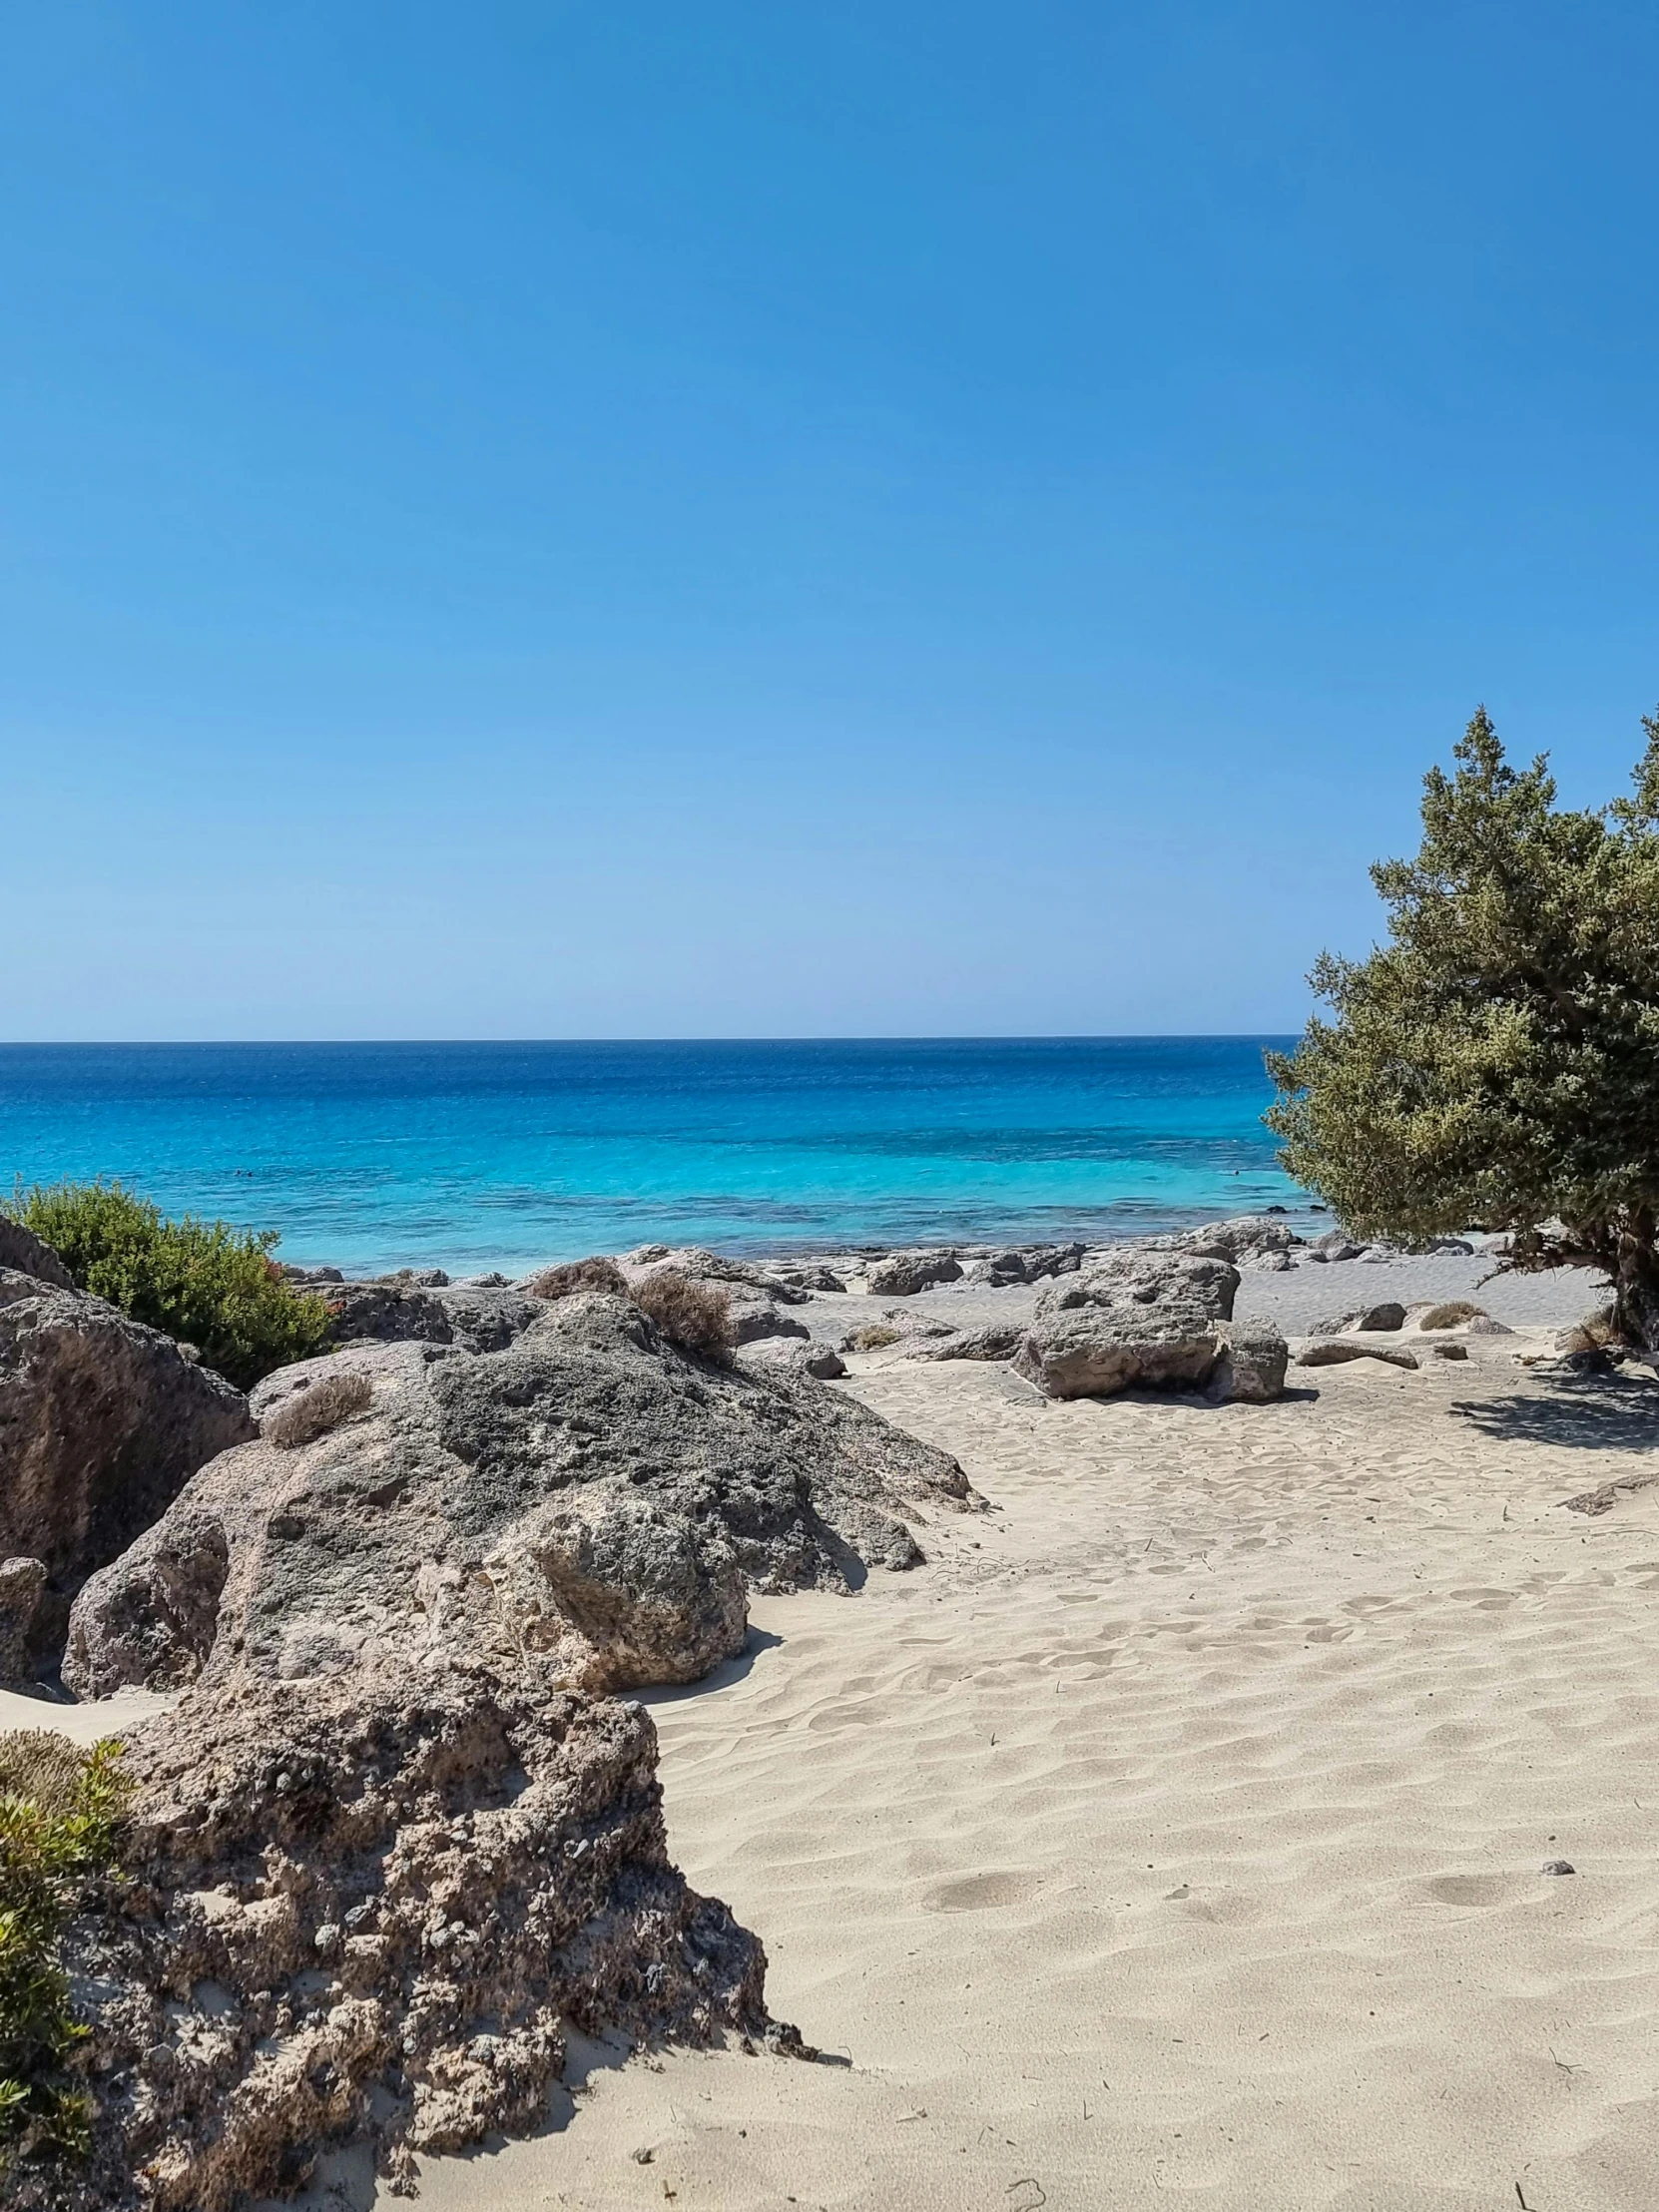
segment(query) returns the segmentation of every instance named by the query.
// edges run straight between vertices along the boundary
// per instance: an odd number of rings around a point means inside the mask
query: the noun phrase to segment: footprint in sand
[[[1458,1908],[1487,1908],[1506,1903],[1518,1895],[1524,1886],[1519,1877],[1492,1873],[1488,1875],[1450,1875],[1433,1879],[1421,1885],[1421,1894],[1433,1902]]]
[[[990,1872],[956,1880],[939,1885],[923,1902],[927,1909],[940,1912],[971,1912],[995,1909],[1021,1903],[1037,1887],[1032,1877],[1016,1873]]]

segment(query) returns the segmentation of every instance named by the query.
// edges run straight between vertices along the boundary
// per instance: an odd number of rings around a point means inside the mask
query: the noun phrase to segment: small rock
[[[1544,1863],[1540,1872],[1545,1876],[1552,1877],[1573,1876],[1577,1871],[1571,1863],[1563,1859],[1554,1859]]]
[[[952,1254],[935,1251],[894,1252],[871,1266],[866,1275],[866,1290],[872,1296],[909,1296],[933,1286],[959,1280],[964,1272]]]
[[[1343,1231],[1333,1230],[1314,1240],[1309,1249],[1309,1256],[1330,1263],[1340,1263],[1358,1259],[1366,1249]]]
[[[1392,1333],[1403,1329],[1405,1320],[1405,1309],[1400,1303],[1389,1301],[1375,1305],[1363,1314],[1356,1325],[1361,1332]]]
[[[1432,1347],[1433,1356],[1441,1360],[1456,1362],[1466,1362],[1468,1356],[1466,1348],[1463,1344],[1455,1342],[1438,1343]]]
[[[1364,1359],[1374,1360],[1405,1370],[1415,1371],[1419,1364],[1414,1354],[1401,1348],[1376,1346],[1337,1341],[1325,1341],[1308,1346],[1297,1358],[1298,1367],[1313,1368],[1343,1364]]]

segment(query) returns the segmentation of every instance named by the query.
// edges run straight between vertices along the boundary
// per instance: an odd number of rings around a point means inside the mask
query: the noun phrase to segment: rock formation
[[[121,1881],[74,1932],[71,1967],[99,1997],[87,2060],[99,2107],[90,2166],[55,2170],[16,2201],[64,2211],[228,2212],[245,2199],[302,2186],[319,2146],[366,2136],[395,2191],[407,2193],[414,2155],[460,2148],[492,2129],[532,2127],[564,2065],[566,2027],[702,2042],[730,2031],[799,2049],[799,2038],[769,2022],[763,2002],[764,1951],[719,1903],[693,1894],[668,1860],[651,1722],[638,1706],[559,1693],[530,1664],[509,1680],[439,1659],[413,1671],[372,1663],[344,1683],[250,1681],[201,1689],[133,1736],[124,1762],[135,1791]]]
[[[349,1673],[370,1650],[413,1666],[443,1647],[508,1665],[524,1650],[540,1654],[564,1683],[591,1691],[696,1678],[744,1641],[747,1587],[848,1586],[869,1563],[906,1567],[921,1555],[902,1513],[977,1504],[956,1462],[799,1372],[714,1366],[677,1350],[626,1300],[586,1294],[549,1306],[509,1350],[481,1356],[423,1344],[355,1347],[269,1377],[254,1397],[263,1415],[342,1362],[371,1381],[371,1405],[298,1448],[257,1440],[205,1467],[171,1510],[81,1594],[72,1617],[64,1679],[85,1696],[129,1683],[179,1684],[211,1666],[214,1678],[307,1679]]]
[[[433,1341],[361,1342],[266,1379],[252,1400],[265,1432],[204,1466],[160,1520],[84,1588],[73,1611],[65,1677],[84,1695],[133,1684],[185,1689],[180,1706],[135,1734],[126,1761],[136,1792],[124,1880],[77,1933],[77,1969],[97,1999],[89,2054],[103,2117],[80,2205],[225,2212],[241,2197],[296,2187],[322,2144],[365,2134],[398,2187],[413,2156],[533,2123],[564,2060],[563,2025],[696,2040],[731,2031],[800,2047],[766,2019],[761,1946],[668,1865],[648,1716],[602,1694],[620,1686],[691,1679],[743,1644],[749,1587],[854,1586],[871,1562],[902,1568],[921,1556],[901,1513],[978,1505],[954,1460],[906,1436],[776,1352],[723,1367],[678,1350],[626,1298],[588,1293],[544,1304],[506,1349],[480,1353]]]
[[[1004,1249],[980,1255],[966,1269],[966,1281],[998,1288],[1024,1283],[1035,1283],[1046,1277],[1077,1271],[1083,1262],[1085,1248],[1080,1241],[1068,1244]]]
[[[29,1672],[61,1642],[67,1603],[92,1572],[106,1564],[164,1512],[197,1468],[256,1432],[247,1399],[171,1338],[126,1318],[111,1305],[34,1276],[0,1268],[0,1557],[39,1561],[50,1579],[31,1610]]]
[[[934,1250],[894,1252],[872,1263],[866,1273],[866,1291],[873,1296],[911,1296],[928,1288],[959,1280],[963,1273],[961,1265],[951,1254]]]
[[[1417,1356],[1405,1348],[1349,1342],[1338,1339],[1323,1339],[1306,1347],[1297,1357],[1297,1367],[1314,1368],[1345,1364],[1361,1359],[1369,1359],[1406,1370],[1416,1371],[1420,1365]]]
[[[75,1286],[69,1270],[58,1254],[31,1231],[4,1215],[0,1215],[0,1269],[25,1275],[58,1289],[73,1291]]]
[[[1244,1216],[1205,1225],[1168,1239],[1169,1248],[1238,1265],[1242,1261],[1257,1260],[1267,1256],[1287,1254],[1301,1243],[1285,1221],[1263,1216]]]
[[[1231,1324],[1232,1310],[1240,1278],[1230,1261],[1193,1252],[1142,1246],[1121,1248],[1081,1275],[1065,1279],[1039,1296],[1031,1325],[1014,1358],[1013,1367],[1052,1397],[1107,1395],[1132,1387],[1199,1389],[1209,1385],[1214,1396],[1258,1399],[1280,1394],[1286,1356],[1283,1339],[1271,1323]]]

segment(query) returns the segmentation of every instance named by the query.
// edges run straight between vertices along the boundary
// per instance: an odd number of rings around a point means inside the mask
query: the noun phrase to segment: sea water
[[[758,1255],[916,1242],[1117,1239],[1277,1204],[1304,1218],[1307,1201],[1281,1170],[1260,1116],[1272,1097],[1262,1049],[1291,1039],[1138,1037],[911,1041],[604,1042],[0,1046],[0,1173],[6,1185],[108,1176],[138,1189],[163,1207],[279,1231],[283,1258],[365,1272],[440,1265],[457,1276],[663,1241]]]

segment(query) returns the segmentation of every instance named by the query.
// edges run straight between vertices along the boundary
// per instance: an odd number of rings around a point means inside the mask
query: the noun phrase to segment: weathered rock
[[[625,1273],[638,1272],[643,1268],[669,1267],[681,1275],[760,1295],[776,1303],[788,1305],[806,1303],[811,1291],[794,1283],[786,1272],[767,1269],[755,1263],[735,1259],[701,1248],[648,1247],[626,1257],[622,1264]],[[650,1260],[641,1257],[645,1252],[656,1255]]]
[[[1014,1367],[1051,1396],[1105,1395],[1131,1387],[1195,1387],[1208,1382],[1223,1347],[1220,1325],[1230,1319],[1240,1276],[1231,1264],[1204,1255],[1128,1248],[1086,1274],[1063,1281],[1039,1297],[1032,1323],[1014,1358]]]
[[[1432,1355],[1439,1359],[1452,1362],[1465,1362],[1469,1356],[1465,1344],[1454,1341],[1441,1341],[1432,1346]]]
[[[195,1469],[256,1432],[247,1398],[168,1337],[130,1320],[107,1303],[18,1273],[0,1270],[0,1557],[19,1555],[43,1560],[55,1589],[70,1594],[166,1510]]]
[[[1328,1318],[1313,1324],[1308,1335],[1318,1338],[1341,1336],[1353,1330],[1359,1325],[1362,1309],[1352,1308],[1337,1316]]]
[[[1216,1402],[1267,1403],[1283,1395],[1290,1350],[1281,1331],[1271,1320],[1253,1319],[1227,1321],[1220,1325],[1221,1348],[1207,1385],[1207,1394]]]
[[[781,1267],[774,1271],[776,1280],[809,1296],[816,1294],[844,1294],[846,1289],[845,1281],[828,1263],[809,1263],[801,1265]]]
[[[1363,1312],[1356,1323],[1358,1330],[1368,1333],[1394,1333],[1404,1328],[1406,1316],[1404,1305],[1394,1301],[1386,1301],[1373,1306]]]
[[[766,1370],[777,1369],[787,1373],[800,1373],[821,1381],[842,1379],[847,1372],[840,1354],[830,1345],[803,1336],[788,1336],[755,1341],[743,1347],[745,1360]]]
[[[1348,1363],[1360,1359],[1371,1359],[1402,1369],[1415,1371],[1419,1365],[1416,1355],[1402,1348],[1339,1341],[1318,1342],[1305,1348],[1296,1358],[1297,1367],[1316,1368]]]
[[[1001,1322],[949,1333],[941,1337],[917,1337],[912,1356],[925,1361],[951,1361],[958,1360],[997,1362],[1012,1359],[1027,1335],[1027,1325],[1021,1322]]]
[[[533,2128],[565,2063],[567,2030],[703,2043],[733,2032],[800,2049],[794,2030],[773,2028],[763,2004],[764,1952],[719,1902],[695,1895],[668,1861],[651,1723],[639,1706],[563,1695],[528,1671],[512,1683],[441,1663],[398,1675],[381,1668],[339,1686],[244,1682],[234,1694],[198,1692],[133,1736],[123,1761],[136,1790],[123,1856],[126,1878],[74,1932],[71,1965],[97,2001],[87,2062],[100,2088],[92,2164],[52,2176],[52,2212],[215,2212],[303,2185],[319,2147],[365,2138],[395,2189],[409,2190],[415,2155],[458,2149],[492,2130]]]
[[[34,1683],[41,1662],[54,1656],[54,1642],[61,1643],[61,1617],[57,1639],[53,1638],[47,1567],[41,1559],[17,1555],[0,1562],[0,1687],[16,1689]]]
[[[99,1697],[120,1686],[134,1684],[157,1690],[178,1688],[198,1678],[214,1649],[231,1554],[224,1517],[212,1509],[183,1501],[90,1580],[72,1609],[62,1675],[77,1695]]]
[[[1076,1271],[1081,1267],[1086,1248],[1081,1242],[1067,1244],[1004,1249],[979,1256],[966,1269],[965,1279],[973,1283],[999,1287],[1036,1282],[1045,1278]]]
[[[1286,1222],[1264,1216],[1246,1216],[1204,1225],[1168,1240],[1171,1248],[1199,1256],[1223,1260],[1235,1265],[1246,1259],[1254,1260],[1270,1254],[1287,1253],[1300,1242]]]
[[[434,1291],[396,1282],[351,1282],[327,1287],[323,1292],[332,1317],[330,1335],[337,1344],[360,1342],[422,1342],[445,1344],[453,1342],[453,1328],[444,1303]]]
[[[71,1291],[75,1288],[70,1271],[57,1253],[23,1225],[0,1214],[0,1270],[13,1271],[62,1290]]]
[[[668,1344],[628,1301],[587,1294],[556,1303],[506,1352],[480,1355],[419,1344],[353,1347],[331,1357],[371,1378],[369,1410],[296,1449],[257,1440],[205,1467],[163,1522],[83,1591],[72,1616],[64,1679],[86,1696],[132,1681],[334,1678],[373,1662],[416,1668],[446,1649],[505,1666],[527,1649],[542,1654],[561,1683],[592,1690],[694,1679],[743,1643],[747,1587],[847,1586],[869,1562],[904,1567],[921,1557],[901,1511],[978,1505],[957,1463],[807,1377],[715,1367]],[[214,1573],[208,1523],[223,1529],[229,1557],[210,1647],[171,1624],[181,1583],[198,1592]],[[254,1401],[262,1415],[331,1366],[312,1360],[266,1380]]]
[[[1470,1336],[1508,1336],[1516,1333],[1512,1328],[1489,1316],[1484,1314],[1469,1322],[1466,1333]]]
[[[463,1284],[440,1290],[437,1298],[450,1329],[449,1341],[472,1353],[502,1351],[519,1338],[545,1309],[543,1302],[520,1291],[502,1286]]]
[[[1359,1259],[1366,1248],[1343,1231],[1334,1229],[1311,1241],[1306,1255],[1312,1260],[1328,1263],[1341,1263]]]
[[[808,1340],[812,1334],[807,1326],[792,1316],[784,1314],[767,1298],[735,1291],[729,1293],[734,1343],[741,1347],[763,1340]]]
[[[931,1287],[959,1280],[963,1273],[960,1263],[949,1253],[931,1250],[893,1252],[872,1263],[865,1274],[866,1291],[871,1295],[908,1297]]]

